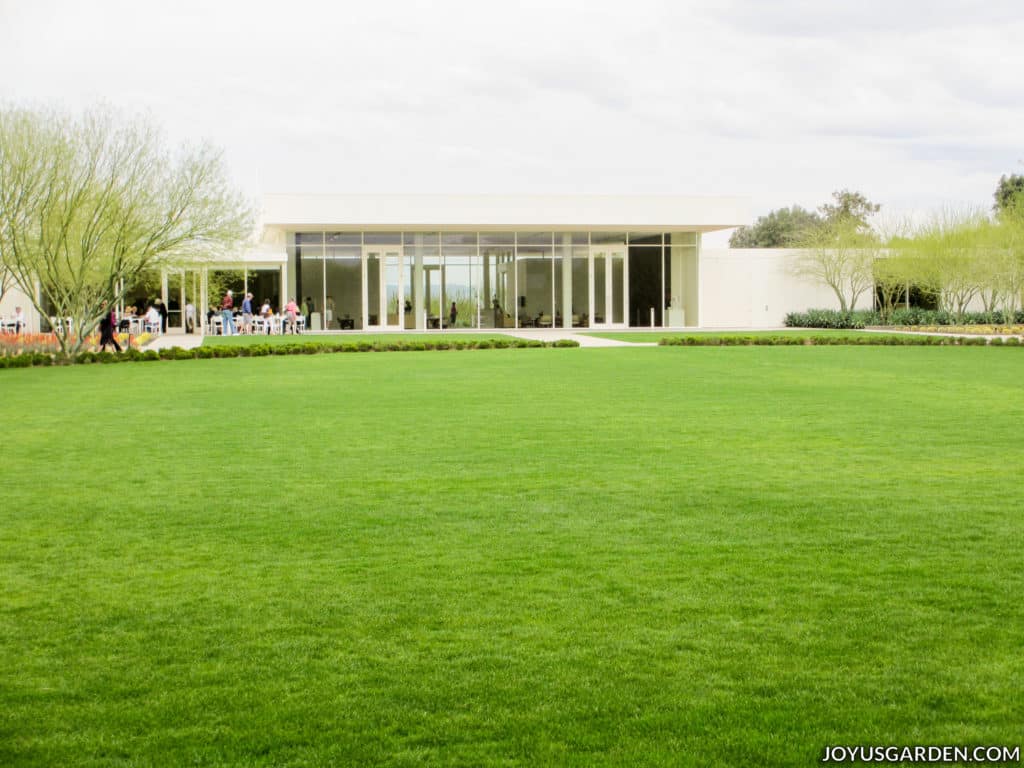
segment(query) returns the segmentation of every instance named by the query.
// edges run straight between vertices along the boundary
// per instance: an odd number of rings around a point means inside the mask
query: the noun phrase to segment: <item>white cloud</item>
[[[208,138],[224,146],[241,183],[254,191],[423,191],[746,194],[753,198],[755,214],[795,203],[814,208],[838,187],[858,188],[888,208],[914,208],[964,201],[987,205],[1000,173],[1021,172],[1024,72],[1024,20],[1016,2],[902,2],[822,3],[802,0],[671,3],[534,0],[525,3],[437,2],[158,2],[38,0],[32,4],[0,0],[0,98],[79,107],[103,100],[131,112],[148,111],[176,138]]]

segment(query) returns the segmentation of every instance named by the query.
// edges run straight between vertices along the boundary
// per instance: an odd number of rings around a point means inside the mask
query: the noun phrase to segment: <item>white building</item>
[[[201,308],[220,301],[205,290],[210,272],[230,270],[241,288],[279,308],[292,297],[307,306],[310,330],[357,330],[548,327],[606,329],[637,327],[778,327],[787,312],[838,305],[830,289],[796,279],[788,266],[794,251],[702,249],[702,234],[749,223],[746,203],[738,198],[657,196],[337,195],[269,195],[262,199],[260,243],[234,262],[202,265],[163,278],[163,297],[172,310],[171,325],[181,325],[180,310],[188,296]],[[0,312],[18,298],[8,295]]]

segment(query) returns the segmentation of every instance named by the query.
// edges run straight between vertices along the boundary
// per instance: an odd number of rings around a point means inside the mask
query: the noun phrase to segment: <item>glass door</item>
[[[625,322],[628,315],[628,271],[626,262],[627,254],[625,244],[591,246],[589,263],[589,299],[592,310],[589,326],[593,328],[612,328],[625,327]]]
[[[365,246],[363,253],[364,285],[363,304],[366,308],[363,326],[369,329],[402,329],[405,310],[405,285],[402,278],[403,258],[400,246]]]

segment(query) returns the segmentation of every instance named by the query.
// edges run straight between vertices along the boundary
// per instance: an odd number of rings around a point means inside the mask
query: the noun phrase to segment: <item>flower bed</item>
[[[785,336],[697,335],[662,338],[658,344],[664,346],[834,346],[839,345],[872,346],[1022,346],[1018,337],[988,339],[981,335],[964,337],[917,334],[886,335],[878,334],[863,334],[854,336],[796,335]]]
[[[54,333],[37,333],[35,334],[0,334],[0,357],[13,357],[26,354],[46,354],[55,355],[60,352],[60,345]],[[131,348],[138,350],[152,338],[151,334],[129,336],[129,334],[122,333],[116,335],[118,342],[123,349]],[[96,333],[86,337],[82,351],[95,352],[99,351],[100,334]]]
[[[936,325],[922,326],[899,326],[882,328],[879,330],[893,330],[905,332],[969,334],[982,335],[1014,335],[1019,336],[1024,335],[1024,325],[1018,324],[1014,325],[960,325],[940,326]]]

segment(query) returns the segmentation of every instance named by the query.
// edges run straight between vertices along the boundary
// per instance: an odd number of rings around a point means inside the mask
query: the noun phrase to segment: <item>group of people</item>
[[[158,298],[147,304],[146,311],[140,315],[138,306],[132,305],[126,307],[121,322],[124,323],[133,318],[140,318],[148,330],[167,333],[168,307]]]
[[[135,317],[138,310],[136,306],[126,306],[124,315],[119,321],[115,310],[109,306],[107,301],[103,301],[101,307],[103,312],[99,324],[101,351],[106,351],[107,346],[113,346],[118,353],[122,351],[115,332],[120,328],[128,330],[131,318]],[[167,326],[167,308],[159,299],[149,304],[146,311],[141,317],[144,330],[151,332],[166,332]]]
[[[241,302],[239,322],[236,326],[235,319],[236,310],[233,291],[229,289],[225,293],[220,305],[222,335],[252,334],[254,330],[254,318],[257,314],[254,310],[253,296],[251,292],[245,294]],[[294,298],[290,298],[280,314],[281,332],[300,333],[298,319],[301,315],[301,310]],[[273,320],[276,316],[269,299],[265,299],[258,310],[258,316],[266,320],[266,334],[271,333]],[[208,319],[212,319],[217,314],[212,305],[208,312]]]
[[[0,329],[14,333],[19,335],[27,330],[27,323],[26,316],[21,306],[16,306],[13,315],[8,319],[4,321]]]

